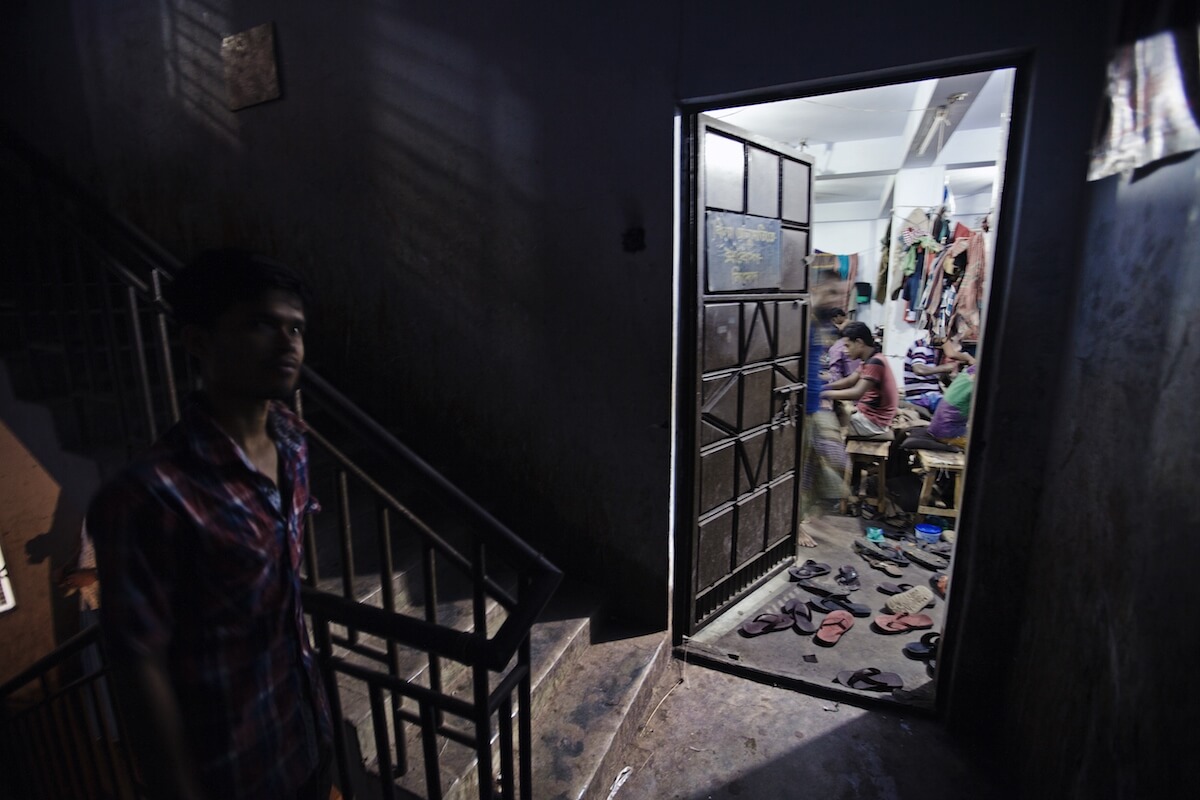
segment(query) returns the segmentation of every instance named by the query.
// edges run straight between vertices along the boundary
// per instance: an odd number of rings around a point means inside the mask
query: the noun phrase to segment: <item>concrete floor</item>
[[[779,798],[820,798],[897,799],[922,797],[987,799],[1006,796],[991,765],[970,762],[932,717],[934,684],[924,664],[902,655],[903,643],[919,639],[922,632],[886,636],[871,630],[871,618],[859,619],[834,648],[815,647],[810,638],[785,630],[748,639],[738,635],[737,625],[763,611],[776,611],[790,597],[808,598],[783,572],[694,636],[682,649],[684,659],[701,656],[722,669],[756,673],[758,681],[677,659],[656,693],[657,709],[637,736],[625,781],[609,799],[636,800],[654,798],[768,800]],[[881,581],[926,585],[934,571],[915,565],[903,569],[903,577],[893,577],[871,569],[850,546],[870,523],[857,518],[830,515],[805,525],[818,547],[801,549],[799,561],[811,558],[833,566],[854,565],[863,584],[850,598],[880,614],[887,597],[876,590]],[[890,695],[847,690],[832,681],[838,670],[874,666],[901,674],[905,689]],[[944,603],[939,598],[929,613],[940,630]]]
[[[933,680],[925,662],[907,658],[902,651],[906,643],[919,641],[926,630],[884,635],[873,628],[872,618],[886,612],[887,595],[877,591],[882,582],[927,586],[935,571],[914,563],[901,569],[899,578],[873,569],[853,550],[852,541],[863,536],[867,525],[888,526],[854,517],[828,515],[804,524],[804,529],[817,544],[813,548],[801,548],[798,563],[810,559],[831,565],[831,573],[816,580],[831,586],[840,566],[852,566],[860,576],[861,589],[851,593],[849,600],[870,607],[871,617],[854,618],[854,626],[832,647],[817,646],[811,636],[800,636],[790,629],[747,638],[739,634],[738,627],[763,612],[778,613],[785,602],[794,598],[804,601],[814,597],[781,572],[690,638],[685,644],[691,655],[736,669],[774,676],[781,682],[803,683],[820,691],[845,691],[879,700],[932,708]],[[864,668],[873,667],[900,675],[905,690],[894,694],[848,690],[832,681],[839,671]],[[935,632],[942,628],[944,601],[935,597],[934,606],[923,611],[933,619]],[[813,622],[820,624],[825,614],[812,611]]]
[[[937,721],[915,717],[898,708],[895,712],[868,710],[767,685],[677,660],[659,689],[658,707],[635,739],[627,777],[609,800],[781,800],[795,798],[890,800],[921,798],[989,800],[1009,797],[988,766],[974,763],[948,738]]]

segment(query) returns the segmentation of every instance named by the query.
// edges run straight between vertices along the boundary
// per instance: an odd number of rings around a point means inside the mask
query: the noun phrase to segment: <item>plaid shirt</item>
[[[301,610],[299,573],[303,550],[302,527],[305,516],[320,508],[309,492],[304,424],[282,403],[272,403],[267,424],[280,456],[279,487],[254,468],[244,453],[214,422],[195,397],[180,420],[153,448],[98,494],[89,512],[87,524],[96,546],[102,595],[101,618],[111,656],[117,661],[149,654],[162,655],[178,697],[190,749],[196,756],[202,782],[213,798],[289,798],[316,767],[320,744],[331,736],[329,713]]]

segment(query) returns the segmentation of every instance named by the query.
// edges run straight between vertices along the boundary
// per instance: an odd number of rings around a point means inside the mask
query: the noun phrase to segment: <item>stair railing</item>
[[[373,747],[378,779],[366,782],[390,799],[409,773],[423,771],[426,797],[444,796],[441,757],[449,742],[473,749],[478,797],[532,798],[530,630],[562,578],[559,570],[307,366],[294,405],[308,426],[313,482],[332,490],[337,505],[332,526],[326,511],[307,521],[303,598],[334,716],[335,751],[344,797],[355,798],[355,745]],[[109,472],[179,418],[177,374],[190,375],[187,361],[173,336],[162,288],[181,265],[138,231],[109,215],[26,146],[0,131],[0,173],[7,172],[4,205],[9,233],[30,244],[20,252],[23,263],[0,279],[0,301],[6,301],[24,352],[54,352],[62,367],[48,374],[42,356],[30,358],[26,395],[64,390],[79,418],[67,423],[75,450],[110,454]],[[343,724],[347,710],[366,694],[372,737],[355,743]],[[4,708],[26,686],[13,680],[0,687]],[[447,688],[448,681],[470,679],[470,700]],[[394,562],[397,545],[413,558],[410,570]],[[322,579],[322,562],[338,565],[339,578]],[[373,542],[372,554],[355,553],[355,544]],[[38,664],[52,664],[73,639]],[[415,771],[409,751],[418,744],[421,756]],[[102,418],[94,412],[105,402],[110,414]],[[456,610],[469,599],[470,614]],[[355,568],[365,560],[369,575]],[[1,722],[11,732],[12,717]]]

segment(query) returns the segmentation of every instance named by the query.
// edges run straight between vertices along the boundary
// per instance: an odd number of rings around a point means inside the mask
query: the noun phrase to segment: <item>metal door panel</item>
[[[768,492],[763,490],[740,501],[737,505],[737,537],[735,569],[743,566],[765,549],[765,536],[768,502]]]
[[[701,455],[701,515],[722,504],[733,499],[735,490],[735,471],[736,443],[732,442],[726,445],[717,447]]]
[[[793,475],[787,474],[771,484],[769,488],[769,517],[767,539],[768,547],[790,536],[794,528],[793,517],[796,512],[794,505],[795,482]]]
[[[744,354],[744,364],[772,358],[773,331],[775,326],[774,303],[761,302],[743,304],[743,329],[745,333]]]
[[[707,203],[709,207],[739,212],[745,209],[743,187],[745,168],[745,157],[741,143],[719,134],[709,133],[705,135],[705,176]]]
[[[750,214],[775,218],[779,218],[779,157],[775,154],[757,147],[747,147],[749,171],[747,209]]]
[[[738,419],[738,389],[741,377],[735,373],[728,375],[712,376],[705,379],[703,389],[702,419],[717,427],[725,429],[731,436],[739,430]]]
[[[765,429],[744,438],[739,444],[739,451],[740,475],[737,488],[739,494],[756,489],[767,482],[769,470],[768,447],[770,440],[769,432]]]
[[[693,219],[696,260],[694,266],[695,329],[694,408],[694,481],[690,495],[692,528],[690,556],[681,564],[681,583],[687,583],[685,626],[691,634],[779,569],[794,553],[798,443],[797,408],[802,405],[807,322],[807,267],[811,190],[796,182],[811,180],[810,159],[794,150],[700,116],[693,141],[700,145],[691,175],[699,177]]]
[[[789,473],[795,468],[797,427],[793,424],[781,424],[770,428],[772,458],[771,478],[777,478]]]
[[[782,233],[782,241],[783,245],[781,265],[780,285],[783,290],[801,292],[807,291],[808,264],[806,260],[809,250],[809,231],[791,228],[783,228]]]
[[[805,340],[807,306],[800,301],[796,300],[777,303],[777,355],[781,357],[802,354]]]
[[[745,372],[742,379],[742,412],[740,429],[744,431],[765,424],[770,421],[773,409],[773,369],[770,365]]]
[[[734,507],[730,506],[720,512],[702,520],[699,525],[697,553],[696,585],[698,591],[703,591],[727,575],[730,569],[730,544],[732,540],[734,513]]]
[[[703,347],[703,367],[706,372],[737,366],[740,361],[739,347],[740,341],[740,303],[719,303],[705,306],[704,342]]]
[[[784,159],[782,174],[782,218],[787,221],[807,225],[810,213],[809,202],[811,190],[811,168],[808,164],[792,159]]]

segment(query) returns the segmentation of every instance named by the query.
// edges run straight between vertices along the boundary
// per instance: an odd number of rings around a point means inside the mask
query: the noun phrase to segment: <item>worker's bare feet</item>
[[[816,541],[808,534],[802,530],[798,532],[797,544],[802,547],[816,547]]]

